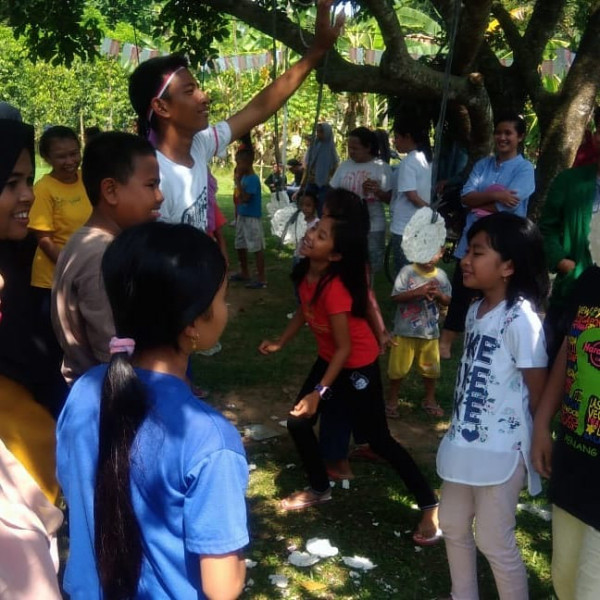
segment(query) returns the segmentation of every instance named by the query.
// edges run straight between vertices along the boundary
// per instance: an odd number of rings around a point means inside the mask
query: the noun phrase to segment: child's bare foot
[[[317,492],[311,489],[307,489],[299,492],[295,492],[281,501],[280,505],[282,510],[288,511],[293,510],[299,510],[324,503],[332,499],[331,489],[326,490],[323,492]]]

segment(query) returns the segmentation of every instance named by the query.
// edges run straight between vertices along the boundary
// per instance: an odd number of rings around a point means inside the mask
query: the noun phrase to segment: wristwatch
[[[314,390],[318,392],[321,399],[323,400],[327,400],[331,397],[332,393],[330,388],[329,386],[325,386],[319,383],[314,388]]]

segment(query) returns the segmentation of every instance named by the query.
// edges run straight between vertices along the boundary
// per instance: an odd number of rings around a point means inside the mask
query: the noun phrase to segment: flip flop
[[[430,537],[426,537],[418,531],[413,534],[412,538],[414,543],[420,546],[432,546],[440,542],[443,538],[443,532],[438,528],[434,535]]]
[[[439,418],[444,416],[444,412],[442,408],[439,404],[435,403],[436,404],[422,404],[421,406],[424,411],[430,416]]]
[[[302,510],[306,508],[324,503],[332,499],[331,489],[321,493],[318,493],[311,490],[306,490],[294,493],[281,501],[280,504],[281,509],[285,511]]]

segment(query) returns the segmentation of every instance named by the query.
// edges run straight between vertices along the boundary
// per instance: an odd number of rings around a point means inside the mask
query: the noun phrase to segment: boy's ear
[[[113,178],[106,178],[101,180],[100,184],[100,188],[101,196],[109,205],[114,206],[118,203],[117,190],[118,182]]]
[[[153,98],[150,105],[154,113],[160,116],[160,117],[164,117],[168,116],[168,109],[166,104],[162,98]]]

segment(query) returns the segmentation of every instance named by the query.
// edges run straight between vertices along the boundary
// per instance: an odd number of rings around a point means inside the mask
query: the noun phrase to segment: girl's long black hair
[[[178,348],[178,339],[184,328],[201,315],[208,314],[215,295],[222,284],[226,269],[224,259],[216,243],[205,234],[190,226],[161,223],[147,223],[124,230],[105,251],[102,263],[102,271],[118,337],[135,339],[135,352],[166,347]],[[101,398],[99,437],[99,450],[94,499],[95,547],[97,566],[104,596],[108,600],[135,598],[141,569],[143,550],[139,524],[133,509],[130,487],[130,465],[135,451],[132,447],[137,431],[147,415],[148,407],[144,386],[138,378],[126,353],[112,355],[104,381]]]
[[[522,297],[530,301],[539,309],[546,300],[550,290],[550,285],[547,266],[543,246],[543,238],[537,226],[530,220],[505,212],[500,212],[482,218],[473,224],[469,230],[467,236],[469,243],[476,234],[480,232],[486,233],[491,247],[501,255],[503,261],[512,260],[514,271],[508,281],[506,293],[507,306],[513,305],[518,298]]]
[[[339,188],[330,190],[327,195],[324,204],[327,209],[328,216],[323,218],[331,218],[333,222],[334,251],[342,256],[340,260],[330,262],[327,272],[322,276],[317,284],[311,303],[316,303],[325,286],[334,278],[338,276],[352,297],[352,315],[364,318],[366,314],[368,299],[368,245],[369,217],[368,210],[364,202],[355,194],[349,191]],[[299,262],[292,271],[292,280],[297,288],[309,270],[309,260],[304,259]]]

